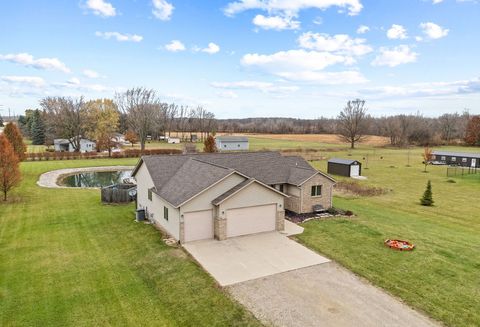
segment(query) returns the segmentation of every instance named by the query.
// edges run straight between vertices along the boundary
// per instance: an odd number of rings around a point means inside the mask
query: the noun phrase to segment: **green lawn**
[[[29,162],[22,164],[24,180],[21,186],[14,192],[10,203],[0,203],[0,326],[230,326],[259,325],[257,320],[224,292],[183,250],[166,246],[161,239],[161,234],[151,226],[134,222],[134,206],[112,206],[102,205],[99,200],[99,191],[87,190],[41,189],[35,184],[40,173],[54,169],[85,166],[134,164],[136,159],[106,160],[98,159],[81,161]]]
[[[355,150],[350,157],[362,160],[368,154],[368,168],[362,172],[369,178],[361,183],[392,189],[389,194],[368,198],[334,197],[334,206],[351,210],[358,216],[352,219],[338,219],[326,221],[311,221],[304,224],[305,232],[297,238],[308,246],[324,254],[419,309],[450,326],[480,326],[480,203],[478,195],[480,190],[480,175],[471,175],[467,177],[447,178],[445,166],[428,166],[428,173],[424,173],[421,158],[422,149],[406,150],[377,149]],[[408,239],[418,245],[414,252],[396,252],[383,246],[383,241],[388,238]],[[419,201],[429,178],[432,182],[435,207],[421,207]],[[328,157],[348,157],[346,152],[324,153]],[[326,161],[313,163],[318,168],[326,171]],[[472,148],[455,148],[461,151],[479,151]],[[409,151],[411,167],[407,167]],[[450,183],[449,178],[457,183]]]

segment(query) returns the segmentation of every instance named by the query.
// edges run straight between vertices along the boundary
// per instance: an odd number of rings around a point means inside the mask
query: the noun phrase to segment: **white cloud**
[[[296,82],[302,82],[329,85],[359,84],[369,82],[360,72],[356,71],[325,72],[313,71],[300,71],[298,72],[288,72],[278,73],[279,76],[291,81]]]
[[[99,73],[93,70],[88,69],[84,69],[86,70],[83,70],[83,75],[89,78],[90,78],[94,79],[99,78],[101,77]]]
[[[100,32],[98,31],[94,33],[96,36],[101,37],[108,40],[112,38],[115,39],[120,42],[140,42],[143,40],[143,36],[142,36],[135,34],[125,34],[117,32]]]
[[[173,52],[177,52],[186,50],[186,48],[184,44],[181,41],[177,40],[172,40],[171,42],[165,45],[165,49],[168,51]]]
[[[433,39],[439,39],[448,35],[449,31],[449,29],[445,29],[440,26],[436,24],[431,22],[426,22],[428,23],[421,23],[420,26],[422,28],[423,32],[428,38]]]
[[[357,29],[357,31],[356,29],[357,34],[363,34],[367,33],[370,29],[368,26],[364,25],[360,25]]]
[[[380,49],[380,54],[376,57],[372,63],[372,65],[377,66],[385,66],[394,67],[403,64],[409,63],[416,62],[418,54],[412,51],[408,45],[400,45],[392,48],[382,47]]]
[[[194,51],[199,51],[204,52],[210,54],[214,54],[219,52],[220,51],[220,47],[216,44],[212,42],[210,42],[207,47],[202,49],[203,48],[194,48]]]
[[[249,10],[263,10],[269,13],[279,13],[292,16],[292,17],[297,16],[299,11],[310,8],[324,10],[334,6],[349,10],[348,11],[349,15],[355,15],[359,14],[363,7],[360,0],[237,0],[239,1],[229,3],[224,10],[225,15],[232,16],[238,13]]]
[[[163,21],[171,20],[170,19],[173,13],[174,7],[172,4],[164,0],[152,0],[152,4],[154,8],[152,11],[155,17]]]
[[[387,37],[390,39],[404,39],[408,38],[406,29],[401,25],[395,24],[393,24],[390,29],[388,29],[387,33]]]
[[[432,0],[433,5],[434,4],[438,4],[443,2],[443,0]]]
[[[116,15],[116,10],[111,3],[107,2],[103,0],[87,0],[86,3],[86,7],[91,10],[92,10],[95,15],[106,17],[111,17]]]
[[[32,76],[1,76],[1,80],[10,84],[17,84],[38,88],[43,88],[46,84],[44,79],[40,77]]]
[[[232,90],[233,89],[257,90],[264,93],[285,94],[291,93],[297,91],[299,88],[296,86],[291,86],[277,85],[269,82],[251,81],[239,81],[235,82],[215,82],[211,83],[211,86],[216,88]]]
[[[222,98],[227,98],[231,99],[238,98],[238,93],[237,95],[234,91],[228,90],[224,90],[226,91],[217,92],[217,96],[221,97]]]
[[[25,66],[43,70],[56,70],[68,73],[71,71],[63,62],[56,58],[40,58],[36,59],[31,55],[27,53],[19,53],[17,54],[12,54],[0,55],[0,61],[6,61],[19,64]]]
[[[277,16],[271,16],[267,17],[262,15],[256,15],[253,20],[253,24],[261,28],[268,30],[268,29],[277,30],[300,29],[300,21],[295,20],[291,17]]]
[[[81,83],[79,79],[75,77],[70,78],[67,82],[68,84],[75,85],[80,85]]]
[[[373,50],[371,47],[365,44],[366,40],[358,38],[354,39],[345,34],[340,34],[331,36],[327,34],[322,34],[310,32],[301,34],[298,40],[300,47],[311,50],[331,52],[348,55],[359,56],[365,55]]]

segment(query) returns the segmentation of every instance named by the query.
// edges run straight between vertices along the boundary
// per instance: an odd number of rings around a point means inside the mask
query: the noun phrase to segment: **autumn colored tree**
[[[467,124],[465,140],[466,143],[470,145],[480,145],[480,116],[478,115],[476,116],[472,116],[469,120]]]
[[[132,147],[133,147],[136,142],[138,142],[138,138],[136,133],[134,131],[130,130],[128,130],[125,134],[125,140],[131,143]]]
[[[429,147],[425,147],[424,150],[423,155],[422,153],[423,158],[424,168],[424,172],[427,172],[427,167],[431,160],[432,160],[432,155],[433,157],[432,151]]]
[[[111,99],[99,99],[85,103],[88,111],[89,119],[92,125],[89,133],[93,139],[95,139],[97,143],[97,150],[101,151],[106,149],[111,157],[111,151],[117,144],[113,139],[119,125],[119,113],[115,104]]]
[[[23,137],[17,125],[13,123],[8,123],[4,129],[4,133],[6,137],[10,143],[13,147],[14,151],[17,156],[19,160],[24,160],[25,156],[26,148],[26,146],[23,140]]]
[[[21,177],[19,166],[19,160],[15,152],[13,147],[7,138],[4,134],[0,134],[0,189],[4,196],[4,201],[6,201],[8,192],[14,187],[19,184]]]
[[[205,139],[204,144],[204,152],[211,153],[217,152],[218,151],[217,149],[215,140],[213,136],[211,135],[210,135]]]

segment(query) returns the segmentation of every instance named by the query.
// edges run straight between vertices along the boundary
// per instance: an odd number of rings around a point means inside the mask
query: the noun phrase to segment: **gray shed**
[[[351,177],[361,176],[361,163],[356,160],[336,158],[333,158],[328,161],[328,165],[327,172],[330,174]]]
[[[249,142],[247,137],[241,136],[217,136],[215,140],[218,151],[245,151],[249,150]]]

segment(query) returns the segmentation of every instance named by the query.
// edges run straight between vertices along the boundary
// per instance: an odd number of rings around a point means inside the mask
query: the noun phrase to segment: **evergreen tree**
[[[204,142],[204,152],[211,153],[217,152],[218,151],[216,145],[214,137],[211,135],[209,135]]]
[[[45,125],[41,113],[38,109],[34,111],[32,120],[31,129],[30,133],[33,145],[41,145],[45,144]]]
[[[10,143],[13,147],[15,153],[20,161],[24,159],[25,158],[26,146],[24,142],[23,141],[23,137],[19,129],[15,123],[8,123],[4,129],[4,134]]]
[[[434,202],[433,199],[432,192],[431,181],[429,180],[427,184],[427,186],[422,198],[420,199],[421,205],[426,206],[432,206]]]

